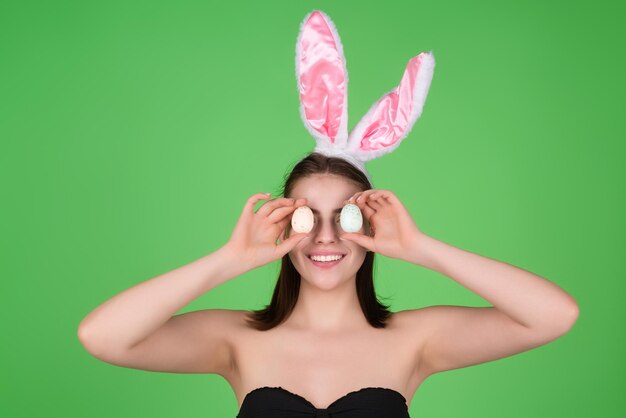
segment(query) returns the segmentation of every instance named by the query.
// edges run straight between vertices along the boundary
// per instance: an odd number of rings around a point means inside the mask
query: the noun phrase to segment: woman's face
[[[317,287],[328,289],[336,286],[355,277],[365,258],[367,250],[356,243],[346,240],[340,240],[340,235],[345,232],[340,227],[340,213],[345,201],[361,190],[355,183],[351,182],[340,176],[327,174],[323,175],[315,175],[299,180],[288,197],[296,199],[301,198],[307,198],[306,205],[313,211],[314,219],[313,229],[309,233],[311,238],[301,242],[289,252],[289,256],[296,269],[304,280]],[[343,254],[341,260],[333,265],[317,265],[311,260],[310,255],[321,252],[330,252],[334,254]],[[364,217],[364,225],[357,233],[365,233],[367,222]],[[285,234],[289,237],[290,224]]]

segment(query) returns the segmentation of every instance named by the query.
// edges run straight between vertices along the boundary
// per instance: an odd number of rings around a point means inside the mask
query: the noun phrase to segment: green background
[[[2,186],[2,326],[0,415],[4,417],[235,417],[238,403],[227,382],[218,375],[156,373],[113,366],[91,357],[77,340],[77,325],[92,309],[125,289],[208,254],[227,242],[246,199],[256,192],[277,192],[286,171],[315,145],[300,119],[294,69],[295,43],[301,21],[313,8],[326,12],[336,24],[343,44],[349,76],[349,126],[350,130],[375,100],[398,84],[407,61],[422,51],[433,50],[437,64],[423,115],[398,150],[367,164],[377,188],[394,190],[424,232],[449,244],[521,267],[551,280],[576,297],[582,313],[570,332],[554,342],[509,358],[431,376],[418,390],[409,409],[412,417],[624,417],[626,412],[624,237],[624,64],[624,10],[618,1],[479,1],[354,1],[212,2],[206,1],[0,2],[0,122]],[[490,306],[486,301],[445,276],[412,264],[377,256],[376,289],[395,311],[437,304]],[[210,308],[256,309],[268,302],[280,265],[276,261],[214,288],[180,312]]]

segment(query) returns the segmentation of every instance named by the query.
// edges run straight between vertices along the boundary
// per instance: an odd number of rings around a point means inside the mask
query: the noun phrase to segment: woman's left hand
[[[344,232],[340,234],[340,238],[354,242],[369,250],[388,257],[406,260],[410,259],[412,252],[416,251],[417,242],[424,233],[419,229],[406,208],[390,190],[372,189],[356,193],[343,204],[351,203],[356,204],[360,209],[365,219],[370,225],[370,236],[360,233],[350,233]]]

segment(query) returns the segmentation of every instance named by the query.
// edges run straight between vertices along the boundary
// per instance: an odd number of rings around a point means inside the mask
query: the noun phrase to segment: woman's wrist
[[[417,235],[412,244],[406,258],[407,261],[420,266],[431,269],[435,269],[435,262],[432,250],[437,244],[438,240],[422,232],[418,235]]]
[[[217,264],[217,268],[212,269],[213,273],[212,279],[220,283],[226,282],[243,274],[251,269],[243,262],[242,257],[231,245],[225,244],[212,253],[204,257],[213,259]]]

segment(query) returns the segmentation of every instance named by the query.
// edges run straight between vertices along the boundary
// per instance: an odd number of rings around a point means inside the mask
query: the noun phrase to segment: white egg
[[[307,233],[311,231],[313,227],[314,221],[314,217],[313,213],[309,207],[305,206],[301,206],[296,209],[293,213],[291,221],[291,225],[293,230],[298,233]]]
[[[340,223],[343,230],[350,233],[356,232],[360,230],[363,224],[363,219],[362,214],[359,207],[355,204],[347,203],[342,209],[340,216]]]

